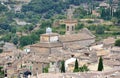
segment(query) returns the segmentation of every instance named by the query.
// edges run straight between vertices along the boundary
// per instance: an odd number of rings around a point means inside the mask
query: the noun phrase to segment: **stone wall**
[[[36,55],[49,55],[50,51],[50,49],[48,48],[43,48],[35,47],[31,47],[31,52],[35,54]]]

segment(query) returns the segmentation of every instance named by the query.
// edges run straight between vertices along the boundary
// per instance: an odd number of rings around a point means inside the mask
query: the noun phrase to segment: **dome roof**
[[[52,33],[52,29],[49,27],[46,28],[46,33]]]

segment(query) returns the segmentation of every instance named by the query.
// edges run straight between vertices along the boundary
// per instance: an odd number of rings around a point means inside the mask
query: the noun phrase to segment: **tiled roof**
[[[57,33],[44,33],[46,34],[41,34],[41,36],[55,36],[60,34]]]
[[[40,43],[31,45],[31,47],[42,47],[47,48],[58,47],[62,47],[62,43],[58,42],[51,43],[47,42],[45,43]]]
[[[112,37],[108,37],[108,38],[103,40],[103,44],[107,45],[114,44],[115,43],[115,39]]]
[[[69,34],[60,36],[60,38],[59,38],[61,42],[69,42],[78,41],[90,39],[95,38],[85,33],[79,33],[77,34]]]

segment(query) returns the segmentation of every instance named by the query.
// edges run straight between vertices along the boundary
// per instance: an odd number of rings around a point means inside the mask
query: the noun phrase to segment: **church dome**
[[[46,33],[49,33],[47,34],[52,33],[52,29],[49,27],[46,28]]]

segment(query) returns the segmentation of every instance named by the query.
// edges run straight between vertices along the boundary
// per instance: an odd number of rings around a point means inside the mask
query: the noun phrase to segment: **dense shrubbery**
[[[119,39],[115,41],[115,46],[116,46],[120,47],[120,39]]]

